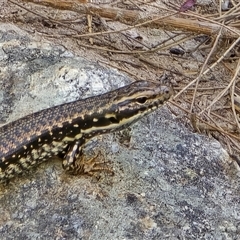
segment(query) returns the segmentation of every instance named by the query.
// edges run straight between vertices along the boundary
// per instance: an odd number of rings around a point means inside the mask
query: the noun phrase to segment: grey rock
[[[63,172],[60,159],[52,159],[2,187],[0,194],[0,239],[192,239],[237,239],[240,231],[239,172],[234,166],[226,152],[218,142],[191,131],[165,107],[132,125],[130,133],[130,141],[127,146],[120,142],[118,133],[100,136],[89,142],[85,149],[86,157],[92,156],[99,151],[104,159],[112,162],[114,176],[101,173],[100,178],[68,175]],[[35,111],[65,102],[102,93],[129,83],[130,79],[113,69],[104,68],[98,64],[76,56],[62,47],[32,36],[10,24],[0,24],[0,119],[3,124]]]

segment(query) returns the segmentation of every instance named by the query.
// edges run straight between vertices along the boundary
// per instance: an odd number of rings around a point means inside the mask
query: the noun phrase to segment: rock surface
[[[26,174],[11,181],[8,186],[2,186],[0,196],[0,239],[237,239],[240,232],[239,172],[219,143],[202,135],[193,133],[169,112],[168,108],[162,108],[133,125],[130,132],[110,134],[95,138],[86,146],[85,153],[88,157],[99,151],[104,159],[112,162],[114,176],[101,173],[100,178],[85,176],[69,176],[62,171],[60,159],[53,159]],[[2,124],[13,120],[32,112],[61,103],[102,93],[129,83],[132,80],[112,69],[107,69],[99,65],[76,56],[62,47],[32,36],[12,25],[1,23],[0,30],[0,120]]]

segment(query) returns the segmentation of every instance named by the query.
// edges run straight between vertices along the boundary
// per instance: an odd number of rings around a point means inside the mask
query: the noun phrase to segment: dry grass
[[[183,1],[146,1],[142,0],[130,1],[97,1],[102,4],[90,4],[85,1],[28,0],[18,1],[8,0],[10,6],[22,9],[23,13],[12,14],[3,20],[8,21],[13,21],[26,29],[34,31],[46,38],[50,38],[58,43],[62,39],[61,44],[73,50],[79,54],[88,52],[88,57],[96,59],[103,64],[115,67],[137,79],[153,79],[158,80],[160,75],[167,74],[169,81],[175,86],[176,94],[169,106],[175,114],[180,115],[181,119],[188,120],[195,131],[210,134],[222,142],[227,148],[230,154],[240,154],[240,81],[239,73],[240,65],[240,3],[232,0],[228,10],[222,12],[220,0],[211,0],[208,5],[196,4],[192,9],[186,12],[178,12]]]

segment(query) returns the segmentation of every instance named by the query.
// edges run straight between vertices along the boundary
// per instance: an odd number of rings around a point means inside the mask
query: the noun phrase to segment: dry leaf
[[[194,5],[196,2],[196,0],[187,0],[182,6],[181,4],[180,12],[183,12],[189,10],[193,5],[194,7]]]

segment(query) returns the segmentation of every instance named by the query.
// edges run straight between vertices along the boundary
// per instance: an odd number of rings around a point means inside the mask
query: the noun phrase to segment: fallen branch
[[[116,8],[106,7],[102,7],[91,4],[82,4],[87,1],[82,0],[70,1],[41,0],[22,0],[22,1],[35,3],[36,4],[54,8],[62,10],[68,10],[76,12],[82,14],[88,14],[102,17],[110,19],[124,23],[128,25],[136,26],[142,26],[142,25],[150,27],[163,28],[167,30],[180,30],[188,32],[192,32],[200,34],[205,34],[210,36],[218,33],[220,28],[223,25],[219,23],[211,21],[212,22],[194,20],[190,19],[186,19],[172,16],[178,14],[178,12],[165,17],[161,16],[154,16],[148,17],[144,16],[142,12],[127,10]],[[227,27],[222,30],[222,37],[227,38],[238,38],[240,34],[238,30],[234,28]]]

